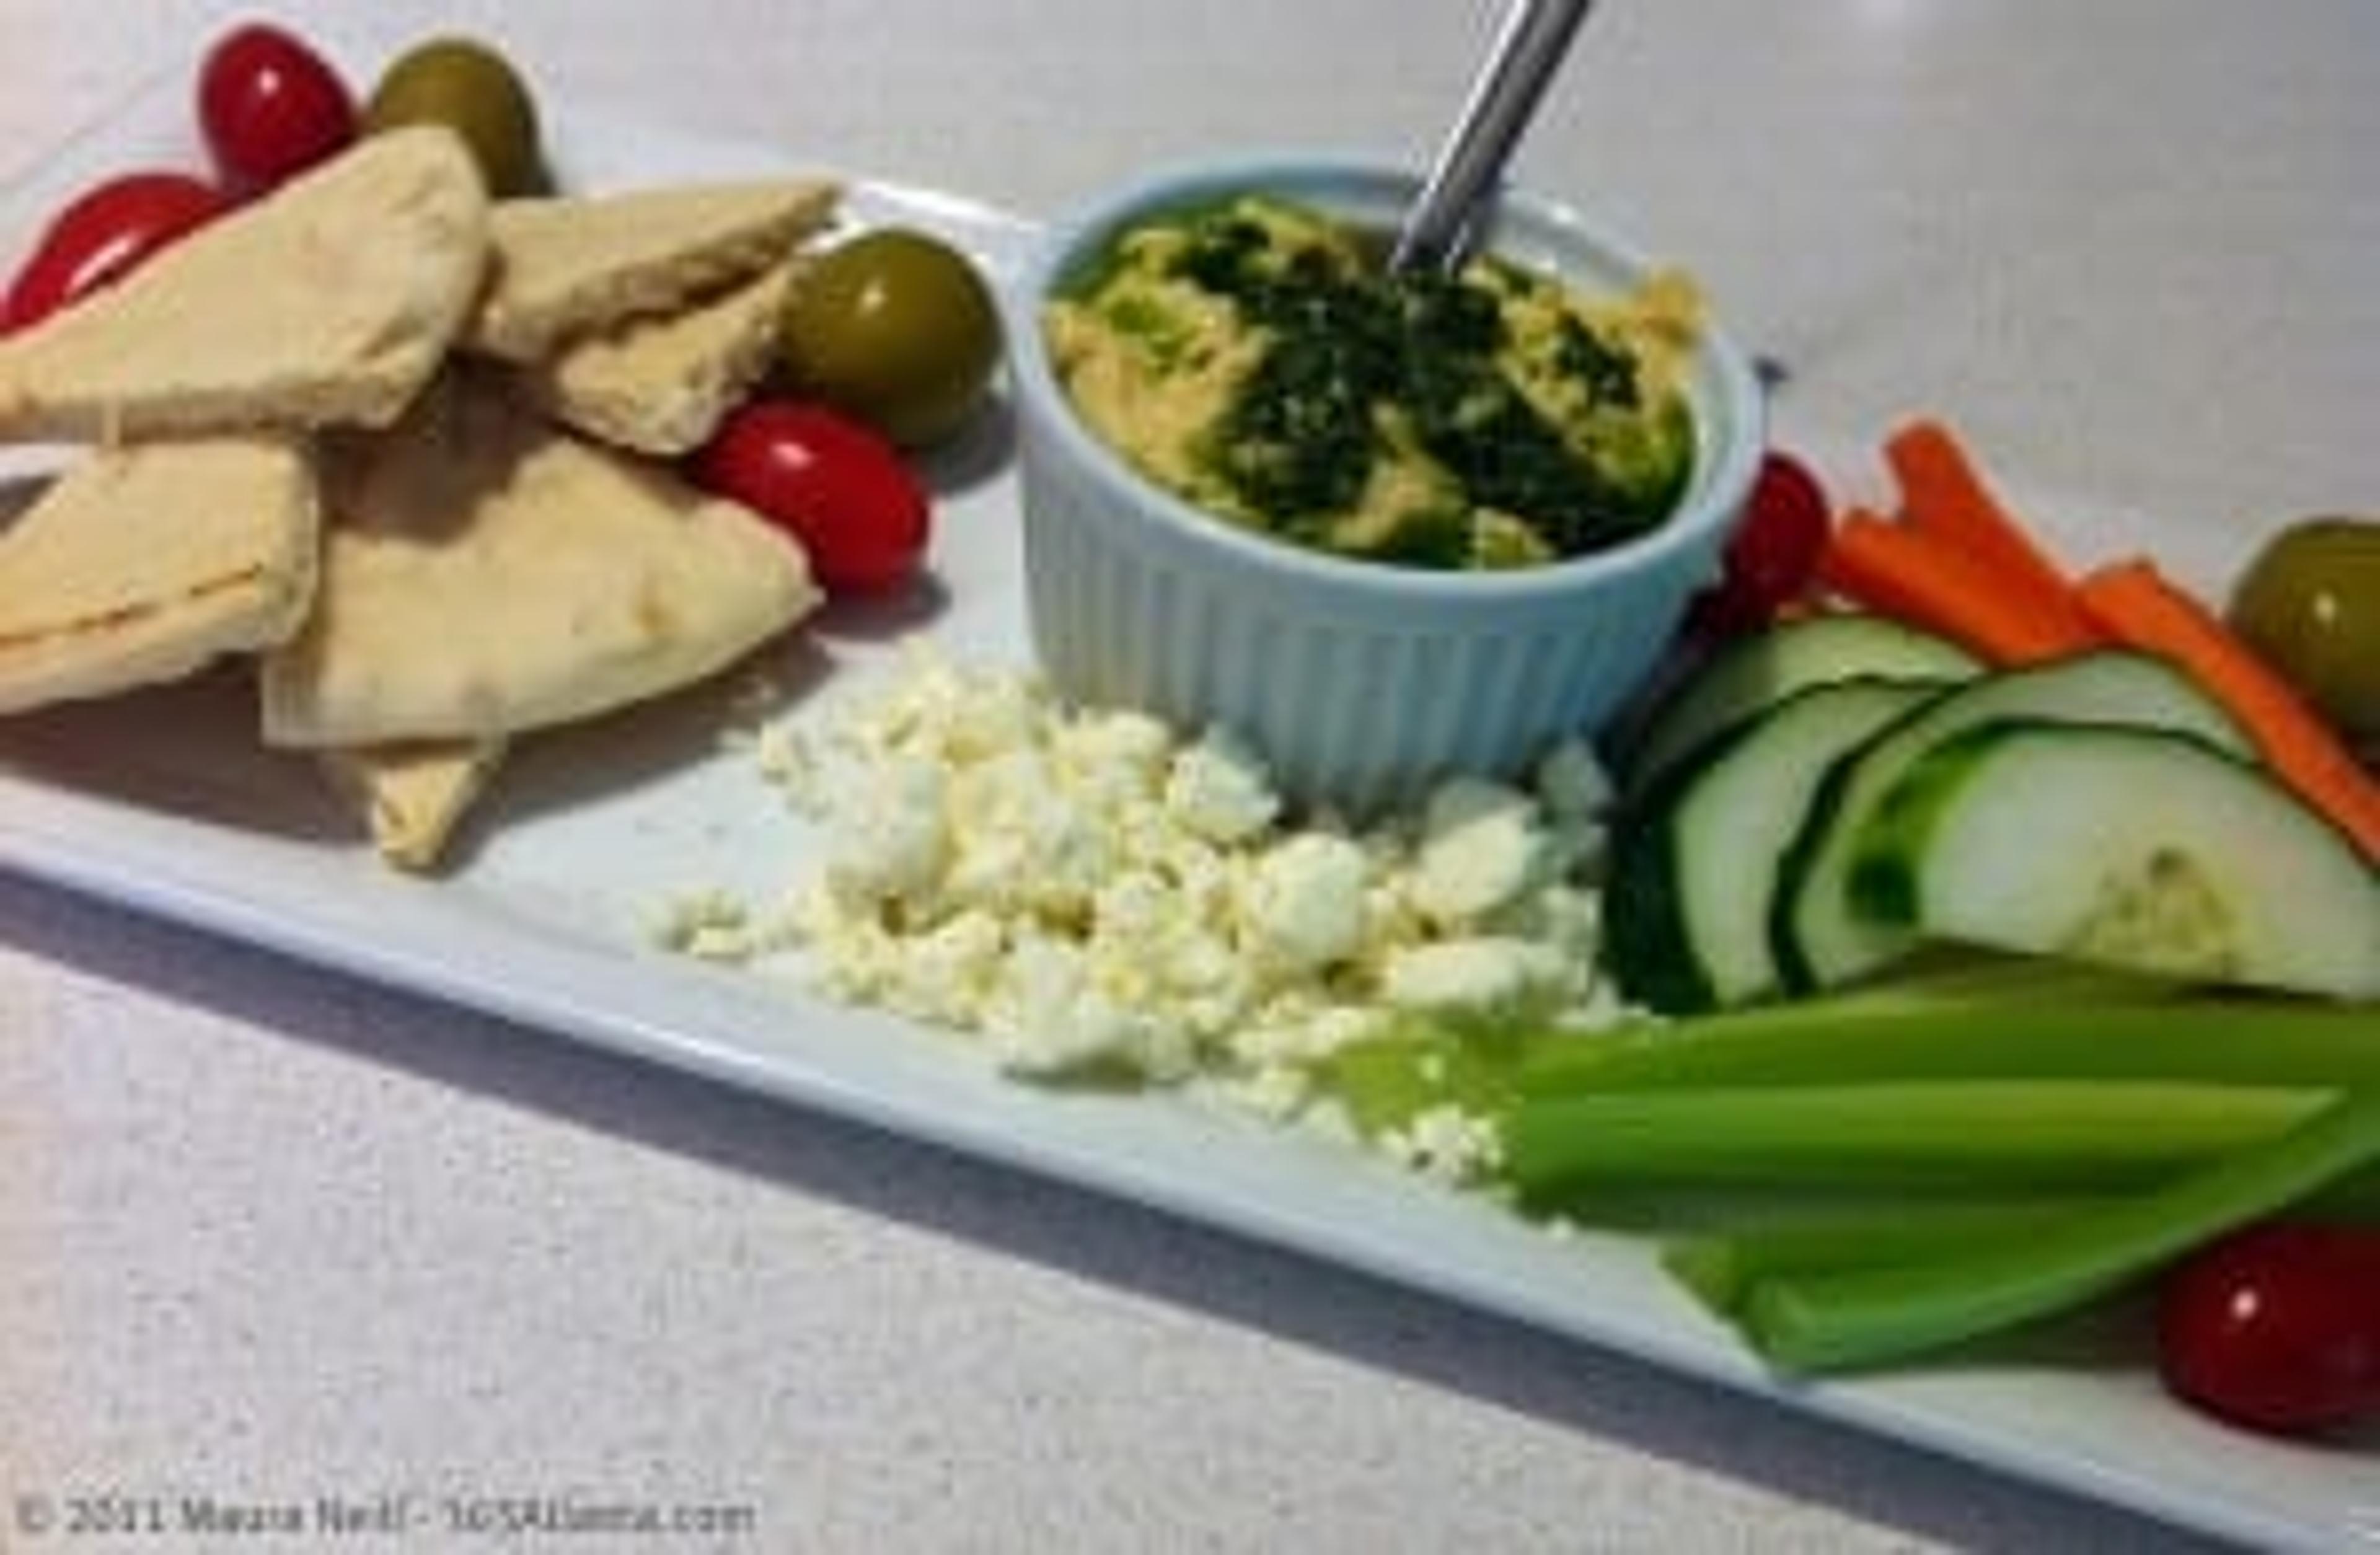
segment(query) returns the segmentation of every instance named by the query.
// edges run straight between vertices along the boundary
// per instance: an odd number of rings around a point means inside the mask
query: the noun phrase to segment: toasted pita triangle
[[[681,456],[702,443],[727,411],[764,373],[772,358],[794,267],[782,264],[682,312],[634,321],[608,332],[570,341],[544,362],[524,370],[525,382],[551,415],[576,429],[617,446],[660,456]]]
[[[424,871],[435,866],[463,816],[487,789],[502,761],[505,747],[502,739],[416,740],[321,753],[321,766],[334,792],[362,813],[379,855],[397,868]]]
[[[487,369],[452,372],[395,430],[341,440],[325,466],[327,531],[317,607],[300,636],[265,660],[261,680],[264,739],[281,747],[349,747],[418,738],[489,738],[589,716],[660,694],[712,674],[798,619],[820,599],[797,546],[744,507],[699,493],[661,468],[574,439],[506,391],[498,372]]]
[[[636,317],[677,310],[698,297],[759,273],[785,259],[798,239],[825,224],[838,196],[836,186],[817,180],[672,187],[601,196],[506,200],[495,206],[490,225],[497,257],[491,283],[467,338],[473,348],[514,362],[534,362],[569,337],[609,329]]]
[[[74,466],[0,533],[0,712],[180,679],[219,656],[275,645],[298,630],[314,591],[317,537],[316,492],[310,463],[295,446],[276,441],[219,439],[103,449]]]
[[[245,210],[223,217],[176,243],[123,280],[0,345],[0,434],[110,441],[119,437],[389,422],[435,371],[476,298],[488,258],[486,198],[468,153],[452,131],[425,126],[370,138]]]

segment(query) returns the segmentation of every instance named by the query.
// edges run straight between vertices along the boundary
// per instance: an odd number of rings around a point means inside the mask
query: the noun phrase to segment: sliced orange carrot
[[[1903,521],[1922,534],[1961,551],[1989,567],[2001,589],[2023,596],[2026,609],[2045,617],[2061,618],[2079,641],[2099,637],[2073,597],[2070,580],[1988,487],[1975,461],[1952,431],[1938,419],[1920,419],[1897,427],[1884,443],[1884,457],[1901,492]]]
[[[2276,773],[2355,840],[2368,857],[2380,857],[2380,785],[2362,769],[2350,749],[2289,683],[2197,598],[2166,577],[2148,559],[2137,557],[2105,565],[2082,577],[2075,589],[2082,607],[2114,640],[2165,657],[2183,669],[2234,715]]]
[[[1995,665],[2023,665],[2093,647],[2096,634],[2079,628],[2062,613],[2042,613],[2030,594],[2006,589],[1989,565],[1906,525],[1855,509],[1839,521],[1820,559],[1819,578],[1826,587],[1848,601],[1951,638]]]

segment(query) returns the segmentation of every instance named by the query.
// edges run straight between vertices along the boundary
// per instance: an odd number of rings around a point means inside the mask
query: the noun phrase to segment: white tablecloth
[[[39,1548],[25,1498],[128,1497],[134,1533],[60,1548],[182,1548],[139,1533],[143,1497],[243,1503],[426,1498],[457,1524],[422,1546],[471,1547],[497,1497],[707,1505],[725,1535],[636,1548],[969,1549],[2176,1549],[2173,1531],[1164,1218],[639,1066],[0,877],[0,1548]],[[1518,171],[1694,267],[1741,336],[1791,364],[1779,436],[1856,451],[1909,410],[1939,410],[2026,480],[2189,529],[2204,571],[2237,561],[2252,524],[2380,499],[2380,7],[2332,3],[1614,0],[1593,18]],[[819,0],[753,3],[305,6],[278,13],[352,39],[466,28],[503,41],[550,99],[614,102],[654,119],[768,140],[794,156],[1048,213],[1151,164],[1227,148],[1332,145],[1423,155],[1460,95],[1494,21],[1487,3]],[[18,169],[160,70],[181,70],[241,6],[0,0],[0,176]]]

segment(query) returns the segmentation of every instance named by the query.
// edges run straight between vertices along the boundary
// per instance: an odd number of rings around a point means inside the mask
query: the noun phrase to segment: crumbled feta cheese
[[[1383,967],[1381,993],[1388,1003],[1399,1009],[1424,1011],[1509,1005],[1533,1000],[1560,987],[1572,969],[1565,954],[1557,947],[1518,939],[1485,936],[1413,945],[1395,952]]]
[[[1288,838],[1257,857],[1249,872],[1242,904],[1253,953],[1267,966],[1297,972],[1322,968],[1351,958],[1361,947],[1366,914],[1367,861],[1362,850],[1345,838],[1319,833],[1300,833]]]
[[[754,929],[747,908],[730,894],[714,889],[686,893],[670,902],[652,929],[652,939],[660,947],[702,959],[728,962],[747,960],[755,949]]]
[[[757,923],[722,898],[684,908],[671,942],[684,947],[790,942],[822,991],[978,1036],[1002,1067],[1035,1075],[1108,1066],[1172,1083],[1199,1074],[1273,1114],[1328,1111],[1308,1090],[1311,1065],[1376,1030],[1397,1011],[1534,1001],[1558,1021],[1613,1003],[1594,978],[1597,900],[1576,863],[1600,851],[1601,772],[1583,746],[1549,754],[1530,791],[1467,777],[1442,784],[1421,811],[1357,831],[1326,815],[1292,826],[1260,755],[1223,729],[1184,739],[1147,714],[1067,708],[1030,674],[964,671],[920,649],[881,693],[796,734],[769,728],[753,744],[760,769],[826,831],[824,867],[792,891],[782,922]],[[1451,1115],[1415,1122],[1395,1148],[1443,1172],[1478,1157]]]
[[[1414,1171],[1447,1183],[1463,1184],[1485,1174],[1500,1162],[1501,1140],[1492,1123],[1448,1103],[1421,1110],[1402,1127],[1383,1132],[1378,1146],[1393,1160]]]
[[[1245,1089],[1245,1102],[1262,1115],[1279,1120],[1292,1118],[1305,1103],[1311,1091],[1311,1081],[1305,1069],[1284,1065],[1261,1066],[1253,1073]]]
[[[828,881],[834,891],[870,900],[898,900],[928,887],[943,867],[948,844],[943,771],[916,759],[893,758],[870,774],[871,797],[867,804],[847,807],[850,823],[838,828],[829,844]]]
[[[1536,790],[1548,816],[1557,822],[1598,821],[1612,802],[1613,787],[1608,773],[1585,740],[1574,737],[1557,742],[1539,761],[1535,773]]]
[[[889,1006],[912,1017],[940,1025],[963,1024],[989,1002],[1002,973],[1008,943],[1000,920],[981,910],[966,909],[904,939],[902,951],[883,971],[883,1000]]]
[[[1062,1074],[1109,1062],[1137,1068],[1156,1077],[1177,1077],[1190,1059],[1190,1048],[1152,1014],[1120,1002],[1099,986],[1096,966],[1082,945],[1034,933],[1015,942],[982,1011],[982,1026],[1002,1067],[1025,1074]]]
[[[1231,1053],[1238,1062],[1261,1067],[1273,1065],[1305,1066],[1322,1059],[1343,1047],[1377,1033],[1388,1013],[1378,1008],[1331,1003],[1291,996],[1279,1001],[1232,1034]]]
[[[807,750],[802,742],[791,730],[782,723],[768,723],[760,729],[752,747],[754,758],[764,779],[773,784],[785,784],[806,778],[808,770]]]
[[[1237,737],[1224,729],[1209,729],[1177,758],[1166,785],[1166,806],[1174,818],[1195,835],[1221,844],[1246,841],[1272,824],[1281,806],[1262,761]]]
[[[1423,819],[1423,837],[1413,877],[1412,897],[1420,911],[1438,925],[1453,927],[1470,924],[1509,903],[1538,882],[1547,855],[1546,833],[1529,796],[1504,784],[1466,776],[1439,784],[1429,796]]]
[[[1054,759],[1078,789],[1108,809],[1144,804],[1155,797],[1165,778],[1174,744],[1170,730],[1157,718],[1122,710],[1100,716],[1069,720],[1053,730],[1050,743]]]
[[[954,902],[1051,917],[1078,918],[1115,860],[1096,815],[1079,803],[1062,784],[1042,748],[1031,747],[982,754],[979,759],[955,768],[949,780],[946,824],[954,839],[953,856],[941,887]]]
[[[1601,898],[1594,891],[1558,881],[1528,894],[1482,920],[1481,928],[1495,934],[1522,940],[1558,954],[1579,972],[1582,990],[1585,979],[1592,976],[1601,942]]]

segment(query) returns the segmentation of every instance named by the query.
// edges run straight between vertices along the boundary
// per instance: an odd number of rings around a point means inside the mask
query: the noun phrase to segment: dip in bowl
[[[1028,608],[1036,652],[1057,691],[1084,703],[1138,706],[1184,728],[1224,724],[1263,752],[1285,793],[1358,812],[1409,799],[1452,771],[1509,774],[1564,735],[1593,732],[1652,668],[1694,590],[1710,577],[1755,473],[1763,437],[1759,390],[1740,354],[1704,320],[1690,285],[1657,273],[1558,207],[1517,192],[1500,198],[1467,279],[1387,295],[1369,255],[1414,198],[1411,175],[1346,162],[1265,161],[1160,177],[1099,202],[1042,242],[1007,298],[1019,419]]]
[[[1386,273],[1377,232],[1266,192],[1149,216],[1121,234],[1043,309],[1043,336],[1055,374],[1083,421],[1144,475],[1214,516],[1299,545],[1387,565],[1479,570],[1541,565],[1604,549],[1656,527],[1670,513],[1693,468],[1694,426],[1679,381],[1699,331],[1700,298],[1682,274],[1663,272],[1624,296],[1589,296],[1550,274],[1489,254],[1454,274]]]

